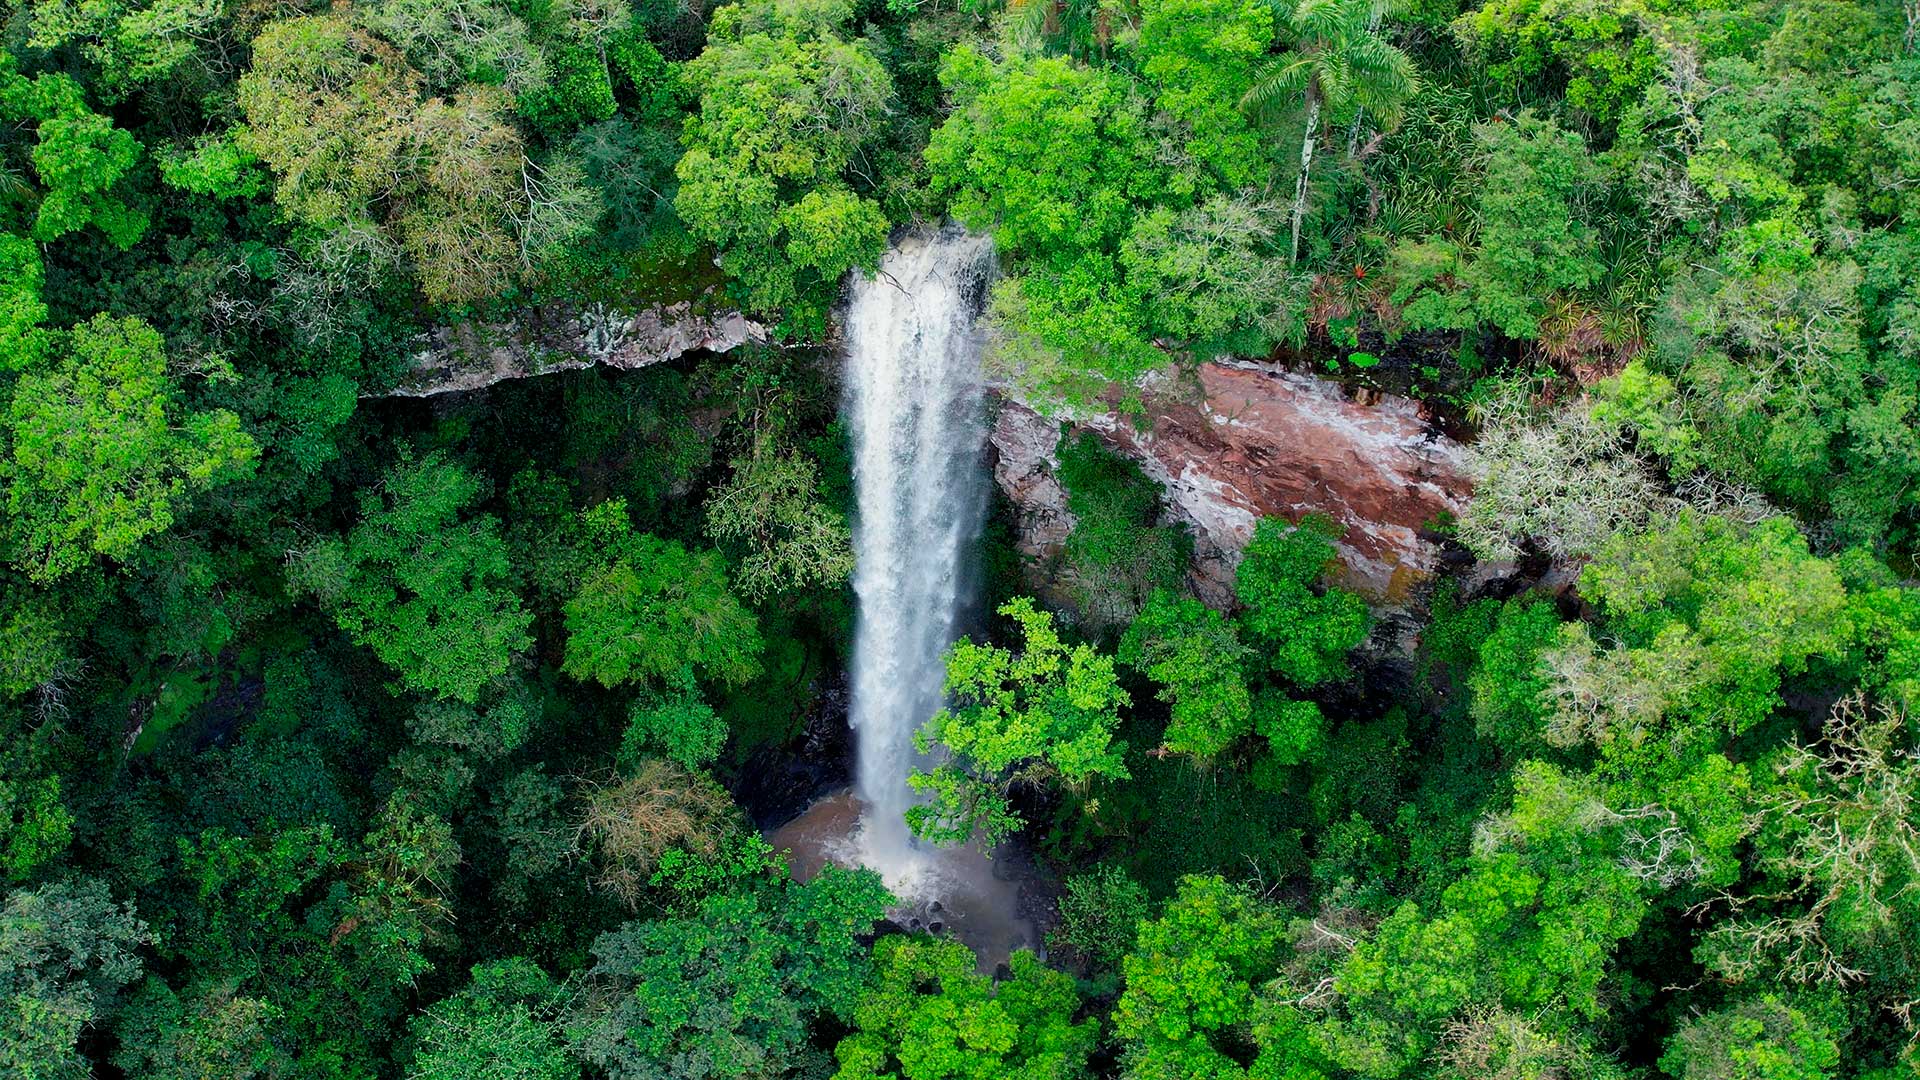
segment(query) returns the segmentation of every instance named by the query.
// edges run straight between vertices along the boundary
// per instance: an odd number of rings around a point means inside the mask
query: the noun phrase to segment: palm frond
[[[1026,48],[1036,48],[1043,43],[1047,35],[1048,24],[1053,8],[1052,0],[1012,0],[1010,17],[1008,21],[1014,41]]]
[[[1355,96],[1355,73],[1348,55],[1343,50],[1332,50],[1319,57],[1318,84],[1323,101],[1335,116],[1344,115]]]
[[[1287,20],[1293,30],[1301,39],[1326,41],[1337,40],[1346,35],[1342,32],[1352,20],[1353,0],[1300,0]]]
[[[1305,94],[1313,76],[1313,59],[1302,54],[1294,53],[1285,55],[1271,62],[1260,70],[1241,100],[1240,107],[1244,114],[1258,121],[1270,118]]]

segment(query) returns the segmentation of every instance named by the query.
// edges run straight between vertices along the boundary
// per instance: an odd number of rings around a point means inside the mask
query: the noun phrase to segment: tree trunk
[[[1318,95],[1310,92],[1308,96],[1308,106],[1300,160],[1300,171],[1296,184],[1296,189],[1292,211],[1292,241],[1290,264],[1297,263],[1300,240],[1306,208],[1311,164],[1317,133],[1321,105]]]
[[[1356,155],[1362,128],[1362,121],[1366,114],[1365,108],[1357,108],[1349,130],[1346,156],[1350,160]],[[1382,17],[1382,10],[1377,5],[1368,18],[1367,33],[1370,37],[1377,34]]]

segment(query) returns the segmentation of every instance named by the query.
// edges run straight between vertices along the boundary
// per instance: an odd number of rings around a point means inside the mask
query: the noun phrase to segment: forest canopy
[[[1920,1074],[1920,4],[1875,0],[3,0],[0,122],[0,1073],[28,1080],[1888,1080]],[[1060,534],[1039,557],[1000,496],[972,551],[980,610],[946,656],[945,705],[919,730],[911,829],[928,845],[1003,844],[1039,935],[1002,963],[903,911],[873,870],[803,867],[766,836],[845,776],[857,508],[839,365],[848,281],[875,281],[890,242],[945,227],[991,234],[996,271],[979,307],[993,399],[1038,412]],[[1459,516],[1423,523],[1439,569],[1391,597],[1364,594],[1342,570],[1354,540],[1323,506],[1247,521],[1243,546],[1212,566],[1168,488],[1124,452],[1159,400],[1197,401],[1203,368],[1225,357],[1366,403],[1393,393],[1466,447],[1474,487]],[[630,329],[659,314],[756,328],[749,344],[616,371]],[[529,376],[418,398],[432,361],[488,365],[533,339]],[[554,326],[580,327],[585,357],[551,345]]]

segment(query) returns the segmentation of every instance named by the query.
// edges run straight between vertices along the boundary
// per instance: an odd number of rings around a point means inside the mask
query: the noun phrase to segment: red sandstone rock
[[[1147,399],[1148,427],[1113,412],[1076,418],[1161,484],[1170,510],[1193,529],[1196,551],[1195,584],[1211,603],[1229,599],[1233,568],[1260,517],[1324,513],[1347,528],[1339,546],[1346,584],[1390,604],[1435,570],[1438,549],[1419,532],[1444,514],[1461,512],[1472,491],[1463,446],[1429,427],[1412,400],[1383,394],[1371,405],[1349,400],[1337,384],[1267,364],[1225,360],[1198,369],[1199,398],[1166,385]],[[1073,523],[1053,470],[1054,423],[1010,400],[1001,410],[991,439],[998,453],[995,478],[1022,515],[1020,542],[1023,553],[1041,559],[1056,553]]]

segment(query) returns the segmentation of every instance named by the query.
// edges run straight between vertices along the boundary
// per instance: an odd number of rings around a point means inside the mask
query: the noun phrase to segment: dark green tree
[[[708,897],[689,915],[628,924],[599,938],[593,945],[594,963],[586,970],[587,990],[567,1022],[573,1053],[614,1080],[740,1078],[778,1075],[804,1058],[810,1021],[823,1015],[849,1020],[872,973],[866,949],[858,942],[880,918],[891,899],[875,874],[829,867],[805,886],[789,882],[753,891]]]
[[[148,930],[129,905],[115,902],[103,881],[80,879],[11,892],[0,907],[0,999],[7,1003],[0,1029],[0,1067],[23,1080],[80,1080],[91,1075],[91,1067],[76,1046],[85,1033],[108,1018],[124,987],[140,976],[142,964],[136,950],[150,939]]]

